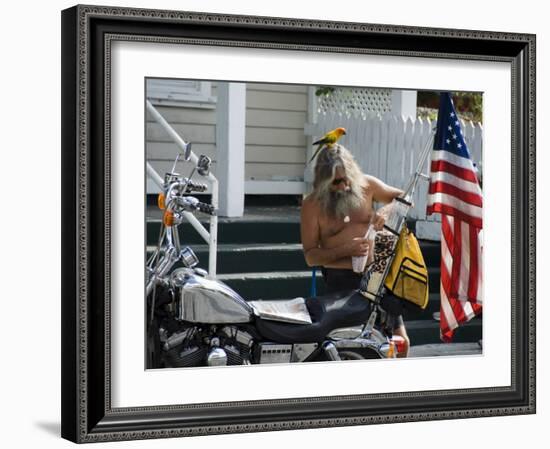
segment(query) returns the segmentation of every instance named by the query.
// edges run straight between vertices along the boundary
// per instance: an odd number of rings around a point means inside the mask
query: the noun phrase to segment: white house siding
[[[269,84],[256,84],[248,83],[246,94],[246,122],[245,177],[246,181],[295,180],[302,180],[305,166],[306,142],[304,131],[307,114],[307,86]],[[216,110],[186,107],[156,106],[158,110],[182,137],[186,141],[191,141],[195,154],[205,154],[213,159],[212,171],[216,174]],[[170,168],[178,149],[157,123],[148,114],[147,119],[147,157],[157,171],[162,174]],[[211,95],[216,95],[216,86],[214,82]]]
[[[283,179],[302,180],[304,171],[306,138],[304,134],[304,125],[307,119],[307,86],[301,86],[278,84],[255,84],[249,83],[247,87],[246,136],[246,168],[245,175],[248,180],[272,180]]]

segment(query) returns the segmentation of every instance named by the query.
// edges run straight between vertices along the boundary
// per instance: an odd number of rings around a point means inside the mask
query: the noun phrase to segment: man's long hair
[[[367,182],[364,175],[355,160],[351,152],[341,145],[336,144],[330,147],[321,150],[317,158],[314,170],[314,177],[312,197],[318,201],[323,211],[329,216],[333,218],[343,218],[347,216],[354,210],[359,208],[365,204],[364,193]],[[337,168],[341,168],[349,182],[349,189],[345,191],[333,191],[331,187]]]

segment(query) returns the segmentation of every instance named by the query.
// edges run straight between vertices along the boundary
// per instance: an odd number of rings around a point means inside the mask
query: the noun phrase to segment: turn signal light
[[[392,340],[391,342],[390,340],[389,347],[387,354],[387,358],[393,358],[396,356],[395,349],[395,345]]]
[[[165,208],[165,195],[162,193],[160,193],[157,198],[157,204],[159,208],[159,209],[164,210]]]
[[[174,213],[173,211],[168,209],[169,210],[166,210],[163,216],[163,221],[164,225],[168,227],[173,226],[175,222]]]
[[[393,335],[392,340],[397,350],[397,353],[401,353],[405,352],[405,339],[402,337],[397,335]]]

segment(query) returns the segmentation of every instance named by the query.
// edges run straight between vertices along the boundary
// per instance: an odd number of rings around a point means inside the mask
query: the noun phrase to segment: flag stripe
[[[449,274],[447,271],[442,269],[441,273],[443,289],[447,297],[449,305],[452,315],[458,323],[465,322],[466,318],[462,304],[455,296],[453,296],[450,290],[453,288],[453,283]],[[448,321],[451,315],[447,315]]]
[[[468,181],[475,183],[477,183],[477,177],[473,171],[469,169],[458,166],[444,160],[431,161],[431,171],[436,172],[440,171],[450,173],[455,176]]]
[[[452,217],[444,215],[442,217],[442,233],[448,252],[451,256],[454,251],[454,241],[452,233],[451,228],[453,221]],[[452,259],[450,264],[448,266],[449,272],[451,269]]]
[[[466,322],[470,320],[475,317],[475,313],[472,306],[472,305],[473,304],[466,300],[467,301],[461,301],[461,303],[464,313],[465,318],[464,322]]]
[[[431,182],[444,182],[448,184],[451,184],[463,191],[477,194],[482,197],[481,190],[479,184],[464,180],[449,173],[445,172],[438,171],[431,174]]]
[[[455,244],[454,250],[452,254],[453,258],[453,264],[451,272],[451,278],[454,280],[460,279],[461,269],[462,249],[461,245],[458,249]],[[461,221],[455,219],[453,229],[453,234],[455,241],[460,245],[461,239]],[[458,297],[459,282],[452,282],[451,287],[448,291],[449,296],[452,304],[452,298]]]
[[[469,230],[471,227],[466,223],[460,220],[460,233],[461,243],[459,275],[458,289],[457,298],[462,301],[466,301],[468,298],[468,289],[470,281],[470,235]]]
[[[474,170],[474,165],[470,158],[463,157],[449,151],[445,150],[440,150],[434,149],[431,156],[431,161],[437,161],[441,160],[446,161],[456,166],[472,171]]]
[[[440,321],[440,331],[442,340],[449,342],[452,338],[453,330],[458,327],[458,323],[457,323],[451,308],[449,302],[442,284],[440,288],[441,292]]]
[[[452,215],[451,214],[458,218],[468,222],[474,226],[478,228],[482,228],[482,218],[474,218],[465,214],[458,210],[450,206],[438,203],[428,206],[427,211],[427,215],[434,213],[439,213],[443,214]]]
[[[475,302],[477,302],[478,286],[478,249],[479,245],[478,238],[478,230],[470,225],[469,229],[470,251],[470,269],[472,273],[472,276],[470,276],[468,288],[468,300]]]
[[[476,296],[478,305],[483,302],[482,273],[482,258],[483,236],[483,230],[480,229],[477,234],[478,244],[478,265],[477,288],[477,292]]]
[[[457,265],[457,253],[459,259],[460,255],[459,247],[458,249],[455,245],[455,251],[448,251],[452,259],[451,271],[447,271],[447,266],[443,263],[444,259],[442,256],[441,271],[441,282],[453,314],[457,322],[461,322],[465,320],[464,312],[460,301],[456,300],[456,292],[452,291],[456,289],[456,283],[452,281],[457,275],[457,273],[460,268],[460,261]],[[461,222],[457,220],[445,220],[442,224],[442,228],[444,228],[444,234],[449,235],[454,231],[453,237],[456,237],[458,231],[458,235],[460,235]]]
[[[437,181],[429,184],[429,194],[441,193],[451,195],[458,199],[475,206],[482,207],[482,198],[479,194],[465,191],[454,185],[446,182],[441,181]]]
[[[440,203],[453,208],[459,210],[468,217],[482,219],[482,208],[478,206],[472,205],[465,202],[460,199],[448,194],[438,192],[429,194],[428,195],[428,205],[435,205],[436,203]],[[467,219],[462,221],[468,221]]]

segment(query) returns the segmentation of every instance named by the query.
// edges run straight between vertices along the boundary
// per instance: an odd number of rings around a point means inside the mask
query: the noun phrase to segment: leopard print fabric
[[[366,269],[371,273],[383,273],[387,266],[393,253],[395,244],[397,240],[398,236],[384,230],[376,233],[375,237],[374,260]]]

